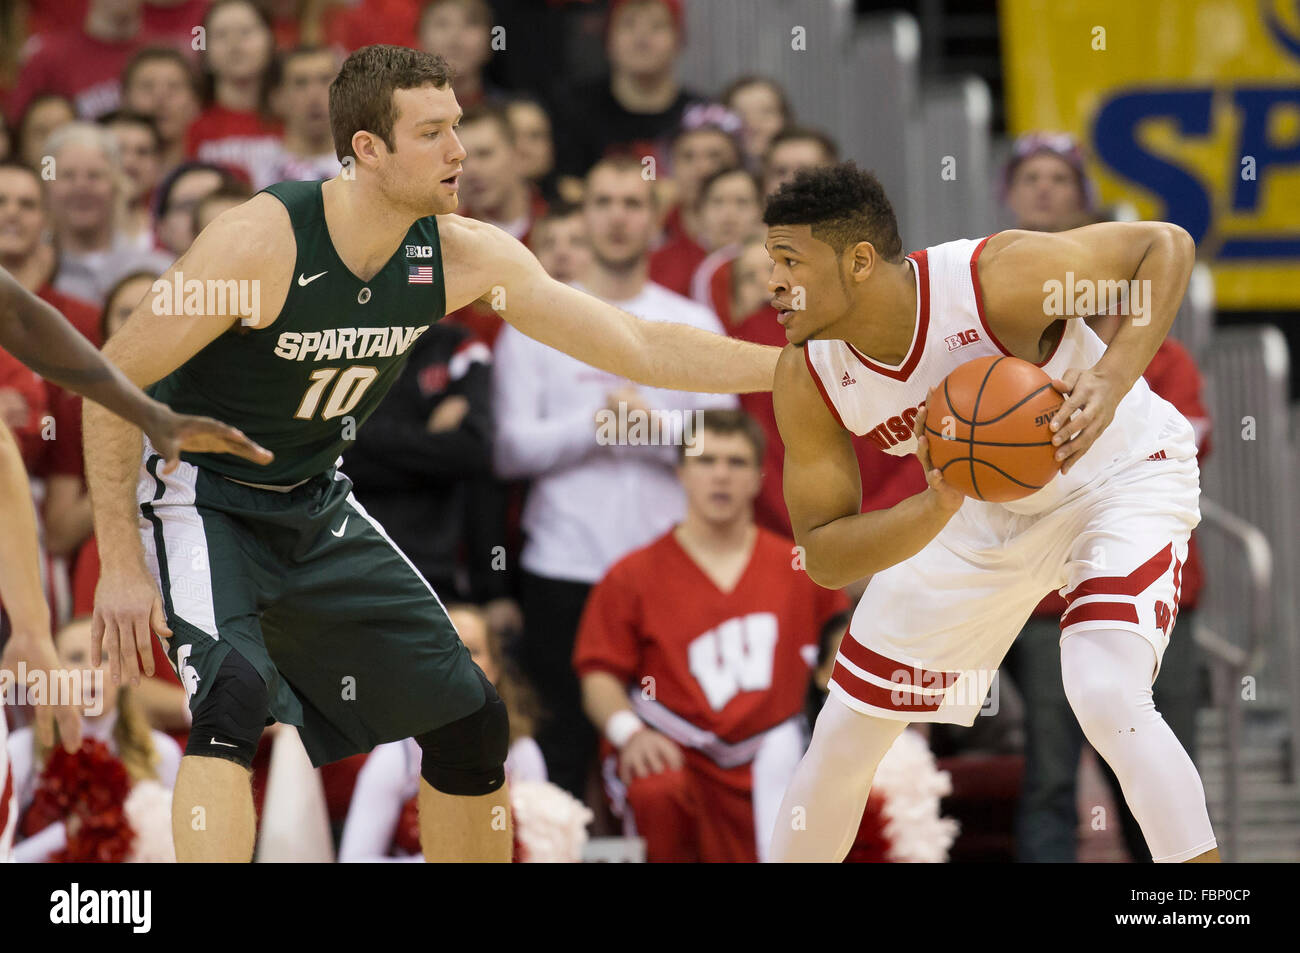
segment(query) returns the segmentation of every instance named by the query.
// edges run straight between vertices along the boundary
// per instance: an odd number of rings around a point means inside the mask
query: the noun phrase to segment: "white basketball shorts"
[[[1043,596],[1057,588],[1069,605],[1061,620],[1061,639],[1096,628],[1131,631],[1153,646],[1155,678],[1176,617],[1181,573],[1190,534],[1199,521],[1199,472],[1190,439],[1171,449],[1108,471],[1076,491],[1047,513],[1019,516],[998,505],[967,499],[943,531],[915,556],[873,576],[857,608],[838,654],[829,689],[845,704],[864,713],[904,721],[973,725],[1006,652]]]

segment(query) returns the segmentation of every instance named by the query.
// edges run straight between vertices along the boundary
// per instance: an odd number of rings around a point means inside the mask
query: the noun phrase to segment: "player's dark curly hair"
[[[879,181],[872,173],[860,169],[851,161],[833,165],[808,168],[799,171],[793,179],[783,185],[767,200],[764,216],[765,225],[810,225],[813,237],[829,245],[839,254],[852,244],[867,241],[889,262],[902,262],[902,245],[893,208]]]

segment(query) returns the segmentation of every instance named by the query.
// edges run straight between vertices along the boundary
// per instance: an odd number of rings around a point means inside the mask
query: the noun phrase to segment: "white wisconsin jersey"
[[[950,241],[909,255],[917,283],[917,311],[913,341],[903,361],[894,367],[873,360],[841,340],[809,340],[805,346],[806,360],[821,393],[836,419],[850,432],[869,438],[887,453],[899,456],[915,453],[914,420],[932,388],[959,366],[977,358],[1009,354],[992,332],[985,316],[977,269],[979,257],[989,238]],[[1059,475],[1041,489],[1021,500],[996,505],[1021,514],[1041,513],[1114,468],[1162,451],[1169,457],[1195,456],[1195,444],[1191,426],[1171,404],[1153,393],[1141,377],[1119,404],[1112,423],[1067,475]],[[1040,367],[1053,379],[1060,379],[1069,368],[1091,368],[1105,351],[1105,345],[1082,319],[1068,319],[1058,345]]]

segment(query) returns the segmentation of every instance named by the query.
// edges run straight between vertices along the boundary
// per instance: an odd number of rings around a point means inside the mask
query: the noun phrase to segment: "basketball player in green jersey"
[[[94,616],[94,653],[105,652],[115,678],[150,672],[150,629],[161,635],[190,699],[193,725],[174,793],[173,826],[178,860],[249,860],[256,828],[248,768],[265,723],[296,724],[314,765],[413,736],[423,749],[419,804],[422,847],[427,860],[510,860],[511,842],[503,767],[509,737],[504,707],[460,642],[435,593],[355,499],[335,462],[398,374],[413,340],[445,314],[481,298],[517,329],[584,362],[644,384],[668,389],[737,392],[770,390],[778,352],[682,326],[642,321],[550,278],[521,243],[494,227],[453,214],[464,152],[455,130],[461,112],[441,58],[401,47],[371,46],[351,54],[330,89],[331,123],[344,174],[325,183],[280,183],[219,217],[199,236],[105,351],[131,379],[180,412],[205,412],[232,422],[276,456],[264,467],[222,454],[186,454],[176,474],[159,474],[155,454],[134,427],[88,408],[86,424],[87,463],[103,567]],[[175,289],[194,282],[255,281],[261,312],[178,317]]]

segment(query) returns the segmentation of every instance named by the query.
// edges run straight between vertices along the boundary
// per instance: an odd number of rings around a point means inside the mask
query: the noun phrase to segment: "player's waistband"
[[[646,699],[638,690],[629,693],[630,702],[637,715],[648,725],[681,745],[698,751],[707,756],[723,769],[735,768],[752,762],[764,740],[769,733],[799,718],[798,714],[751,737],[735,743],[726,742],[713,733],[698,727],[670,710],[658,702]]]

